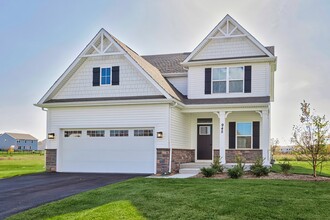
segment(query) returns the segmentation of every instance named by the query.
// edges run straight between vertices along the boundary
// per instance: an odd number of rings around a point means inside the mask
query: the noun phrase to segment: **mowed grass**
[[[313,170],[311,165],[308,162],[304,161],[289,161],[289,162],[292,166],[292,170],[289,171],[289,173],[300,174],[304,174],[311,175],[313,174]],[[327,162],[324,162],[321,170],[321,165],[317,170],[318,175],[323,176],[330,177],[330,161],[325,161]],[[283,162],[284,161],[279,161],[279,162],[272,166],[272,171],[275,172],[281,172],[280,165],[278,164]]]
[[[82,219],[195,219],[329,219],[330,182],[314,182],[275,180],[263,180],[257,179],[253,180],[243,179],[234,180],[230,179],[223,180],[215,179],[159,179],[137,178],[83,193],[55,202],[44,205],[10,217],[9,219]]]
[[[45,167],[45,157],[44,155],[36,154],[16,154],[14,153],[11,157],[9,154],[5,153],[1,153],[0,156],[0,178],[6,178],[25,174],[29,174],[33,173],[44,172],[45,170],[44,165]]]

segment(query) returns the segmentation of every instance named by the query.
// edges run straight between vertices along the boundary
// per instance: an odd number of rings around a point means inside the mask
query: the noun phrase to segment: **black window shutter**
[[[100,69],[99,67],[95,67],[94,69],[93,67],[93,86],[100,86]]]
[[[112,69],[112,85],[119,85],[119,71],[120,73],[119,69],[119,66],[113,66]]]
[[[244,93],[251,93],[251,83],[252,85],[251,77],[252,79],[251,68],[252,70],[251,66],[245,66],[244,82]]]
[[[205,68],[205,94],[211,94],[211,68]]]
[[[236,122],[229,122],[229,149],[235,149],[236,147]]]
[[[253,149],[259,149],[260,147],[260,122],[253,122]]]

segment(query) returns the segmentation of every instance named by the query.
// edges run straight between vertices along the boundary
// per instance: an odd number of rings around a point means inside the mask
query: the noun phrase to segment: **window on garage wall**
[[[87,130],[87,136],[90,137],[105,137],[105,131],[103,130]]]
[[[142,130],[134,130],[134,136],[153,136],[153,130],[149,129],[146,129]]]
[[[110,137],[125,137],[129,136],[129,131],[127,130],[110,130]]]
[[[72,131],[64,131],[64,137],[81,137],[82,133],[82,131],[76,130]]]

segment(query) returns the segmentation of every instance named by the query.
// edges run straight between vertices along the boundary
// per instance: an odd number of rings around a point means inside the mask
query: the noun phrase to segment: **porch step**
[[[204,167],[209,167],[211,166],[211,162],[197,162],[195,163],[186,163],[180,164],[180,169],[189,168],[195,168],[200,169]]]
[[[198,174],[200,171],[200,169],[196,168],[180,168],[179,173],[182,174]]]

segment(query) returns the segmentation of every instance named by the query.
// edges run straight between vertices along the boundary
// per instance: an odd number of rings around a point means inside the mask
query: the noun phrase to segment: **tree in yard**
[[[300,124],[293,127],[293,136],[292,140],[297,146],[296,153],[306,158],[311,165],[313,169],[313,176],[316,177],[317,175],[316,169],[327,159],[326,139],[329,128],[329,121],[326,120],[325,116],[321,116],[311,113],[310,104],[305,102],[305,99],[301,104]]]

